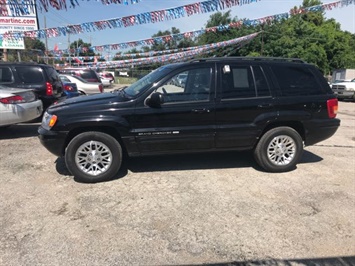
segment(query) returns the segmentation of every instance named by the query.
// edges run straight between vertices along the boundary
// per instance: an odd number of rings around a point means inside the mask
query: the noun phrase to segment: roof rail
[[[0,64],[19,64],[17,65],[26,64],[30,64],[37,65],[40,63],[28,61],[24,62],[14,62],[4,61],[0,61]]]
[[[292,58],[272,57],[247,57],[249,56],[244,57],[240,57],[236,56],[237,57],[215,57],[205,58],[193,59],[189,61],[190,63],[197,62],[217,61],[221,60],[226,61],[236,61],[234,60],[240,61],[244,61],[242,60],[249,61],[272,61],[287,62],[306,63],[304,60],[296,58]]]

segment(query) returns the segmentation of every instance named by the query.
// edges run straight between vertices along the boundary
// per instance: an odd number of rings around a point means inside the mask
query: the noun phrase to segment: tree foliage
[[[263,31],[252,42],[240,49],[225,48],[214,53],[215,56],[229,55],[238,56],[261,56],[276,57],[299,58],[316,65],[322,70],[324,74],[329,74],[333,69],[342,68],[355,68],[355,34],[340,30],[340,24],[333,19],[326,19],[322,11],[305,13],[299,12],[290,12],[293,14],[290,18],[268,24],[256,26],[246,26],[226,32],[216,33],[206,33],[199,38],[199,45],[218,42],[238,37],[247,35],[254,32]],[[213,27],[221,25],[226,25],[238,19],[232,19],[229,12],[224,14],[218,13],[211,15],[206,27]],[[304,0],[301,7],[294,7],[294,11],[303,8],[322,4],[317,0]]]
[[[212,14],[206,23],[206,28],[212,28],[216,29],[207,32],[201,35],[195,40],[185,39],[178,42],[172,38],[169,42],[157,42],[153,45],[149,47],[142,47],[142,50],[133,49],[127,53],[139,52],[158,51],[216,43],[248,35],[249,34],[259,32],[259,35],[249,43],[241,47],[237,46],[223,47],[205,56],[255,56],[276,57],[299,58],[305,61],[316,65],[322,70],[325,75],[330,74],[332,70],[340,68],[355,68],[355,34],[341,30],[340,25],[333,19],[326,19],[324,12],[320,11],[314,12],[300,12],[304,8],[320,5],[323,4],[318,0],[303,0],[302,6],[296,6],[291,10],[289,19],[276,20],[269,23],[261,24],[256,26],[245,23],[241,27],[220,31],[218,27],[229,25],[233,22],[242,21],[247,21],[244,19],[232,18],[230,10],[224,13],[218,12]],[[174,27],[170,30],[160,31],[153,35],[152,38],[167,36],[180,33],[179,29]]]

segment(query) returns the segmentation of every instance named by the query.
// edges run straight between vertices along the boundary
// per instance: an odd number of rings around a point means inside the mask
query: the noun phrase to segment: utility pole
[[[69,66],[71,66],[71,62],[70,51],[70,35],[68,32],[68,52]]]
[[[262,24],[261,27],[262,32],[261,33],[261,56],[263,56],[263,52],[264,40],[264,24]]]
[[[46,64],[48,64],[48,45],[47,34],[45,34],[45,55],[46,59],[45,60]],[[45,30],[47,28],[46,21],[46,16],[44,16],[44,26]]]
[[[3,61],[7,62],[8,60],[8,52],[6,48],[4,48],[3,51]]]

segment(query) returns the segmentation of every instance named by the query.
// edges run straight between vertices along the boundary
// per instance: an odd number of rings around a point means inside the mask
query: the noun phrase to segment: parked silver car
[[[63,77],[64,77],[70,80],[71,82],[76,83],[77,87],[78,90],[80,94],[85,95],[95,94],[104,92],[103,85],[101,82],[89,82],[78,76],[73,76],[69,74],[60,74],[61,79]]]
[[[33,91],[28,89],[10,88],[11,87],[0,86],[0,127],[6,127],[15,124],[25,122],[36,119],[42,114],[43,110],[43,106],[42,101],[38,99]]]

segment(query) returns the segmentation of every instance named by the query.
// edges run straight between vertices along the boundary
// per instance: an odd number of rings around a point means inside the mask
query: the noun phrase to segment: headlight
[[[42,119],[42,123],[41,125],[44,129],[49,130],[54,126],[57,120],[57,116],[52,114],[50,114],[46,112],[45,112]]]

